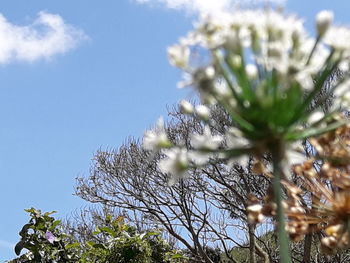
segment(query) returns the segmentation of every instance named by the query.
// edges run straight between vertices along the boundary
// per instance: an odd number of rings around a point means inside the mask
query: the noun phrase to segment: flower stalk
[[[229,169],[234,162],[242,166],[248,155],[261,160],[268,154],[272,154],[272,186],[274,199],[269,199],[269,209],[262,209],[262,204],[254,203],[246,209],[251,222],[260,223],[265,216],[276,216],[281,263],[292,263],[289,248],[289,237],[293,240],[299,240],[314,222],[298,221],[306,210],[301,207],[298,197],[299,190],[293,188],[292,199],[288,195],[292,191],[290,187],[285,189],[289,200],[284,201],[283,185],[290,185],[288,174],[294,165],[304,162],[305,156],[298,146],[302,140],[332,132],[348,124],[350,120],[338,117],[339,110],[350,106],[349,76],[345,76],[328,90],[324,90],[325,84],[339,68],[350,68],[350,28],[336,26],[332,25],[334,15],[328,11],[321,11],[316,18],[316,39],[308,35],[301,19],[293,15],[286,15],[278,11],[270,10],[240,10],[232,14],[224,14],[220,17],[208,17],[198,24],[196,29],[185,38],[181,39],[179,44],[169,48],[170,63],[184,71],[184,80],[181,86],[190,86],[198,92],[202,104],[195,106],[182,102],[182,111],[202,121],[205,128],[198,134],[191,134],[189,143],[168,141],[162,126],[155,132],[145,133],[144,148],[148,150],[160,150],[165,159],[160,161],[159,169],[170,176],[169,186],[189,176],[188,169],[199,167],[218,161],[225,161]],[[219,106],[224,109],[230,118],[231,124],[221,133],[214,129],[212,106]],[[326,114],[314,105],[316,98],[334,97],[335,104],[332,112]],[[324,246],[330,248],[336,243],[334,235],[324,240]],[[191,63],[192,58],[204,55],[203,64]],[[290,207],[284,209],[283,204],[294,200]],[[340,225],[335,220],[330,226],[334,227]],[[350,198],[343,193],[338,198]],[[336,237],[344,233],[337,230]]]
[[[283,194],[282,189],[281,180],[283,176],[283,171],[281,166],[284,156],[284,146],[283,142],[279,142],[271,146],[271,150],[273,165],[273,182],[272,187],[273,185],[274,200],[277,206],[276,216],[277,224],[277,231],[278,239],[280,247],[280,254],[281,262],[286,263],[292,263],[290,255],[289,246],[289,238],[286,231],[286,226],[284,210],[282,203],[283,198]]]

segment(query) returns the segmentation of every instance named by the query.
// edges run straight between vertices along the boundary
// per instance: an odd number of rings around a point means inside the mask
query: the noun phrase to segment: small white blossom
[[[190,50],[187,46],[180,44],[176,45],[175,45],[168,48],[168,55],[170,64],[180,68],[186,68],[188,65],[189,58],[190,54]]]
[[[334,94],[336,97],[340,97],[347,92],[350,91],[350,79],[348,79],[344,81],[338,85],[334,92]]]
[[[286,156],[285,156],[288,161],[289,165],[300,164],[306,161],[306,156],[304,152],[304,149],[301,143],[300,142],[296,142],[292,144],[286,149]]]
[[[154,151],[160,150],[160,149],[169,147],[171,144],[166,133],[164,126],[164,122],[162,118],[160,118],[157,123],[156,128],[153,130],[146,131],[143,138],[143,142],[142,145],[145,150]]]
[[[228,148],[240,148],[245,147],[249,145],[249,141],[245,138],[243,136],[242,132],[238,129],[234,127],[230,127],[227,131],[225,135],[226,137],[226,143]]]
[[[258,76],[258,70],[256,66],[257,65],[252,64],[248,64],[247,66],[246,64],[245,70],[247,75],[249,79],[253,80],[257,78]]]
[[[185,100],[181,100],[179,104],[181,113],[185,114],[189,114],[190,115],[194,113],[194,106],[189,102]]]
[[[345,92],[342,96],[338,98],[335,102],[337,105],[337,106],[341,106],[342,108],[346,108],[348,111],[350,107],[350,91],[346,91],[348,92]]]
[[[189,151],[188,155],[190,160],[194,164],[198,166],[202,166],[207,164],[208,162],[214,155],[210,153],[205,153],[198,151]]]
[[[231,168],[235,166],[233,165],[237,165],[237,164],[243,167],[247,166],[249,161],[249,156],[245,154],[242,154],[242,155],[232,158],[231,157],[227,164]]]
[[[229,50],[233,50],[231,51],[236,52],[242,46],[241,41],[237,32],[233,31],[234,32],[229,32],[227,36],[226,35],[225,48],[227,48]]]
[[[314,86],[314,82],[311,74],[305,70],[304,71],[300,71],[295,75],[295,79],[303,89],[307,91],[311,91],[312,90]]]
[[[195,112],[200,119],[205,120],[209,120],[210,116],[210,110],[207,106],[203,105],[197,105],[195,108]]]
[[[219,80],[215,82],[214,88],[213,92],[220,98],[225,99],[231,99],[232,97],[232,92],[225,81],[223,80]]]
[[[324,117],[324,113],[321,111],[316,111],[314,112],[310,115],[308,119],[308,123],[312,124],[311,125],[319,121]]]
[[[343,99],[348,102],[350,102],[350,91],[347,92],[343,95]]]
[[[336,50],[341,52],[344,51],[349,51],[350,49],[350,44],[349,46],[350,40],[350,29],[346,27],[338,26],[339,27],[331,26],[325,35],[325,40],[324,38],[325,43],[332,47]]]
[[[249,141],[245,138],[240,130],[234,127],[230,127],[227,131],[225,135],[226,139],[226,144],[228,149],[242,148],[247,147],[250,145]],[[249,156],[246,154],[242,154],[242,155],[232,158],[228,161],[228,167],[232,167],[236,164],[237,164],[243,167],[246,166],[249,160]]]
[[[196,134],[192,134],[191,137],[191,144],[195,149],[202,150],[217,150],[223,140],[222,136],[218,135],[213,136],[210,129],[208,125],[207,124],[204,128],[203,133],[202,135]]]
[[[347,60],[342,60],[344,61],[340,62],[338,67],[340,71],[345,72],[349,71],[349,61]]]
[[[189,157],[187,149],[175,147],[177,148],[173,148],[166,150],[162,151],[166,156],[167,157],[161,160],[160,159],[158,166],[160,170],[164,173],[170,174],[171,176],[168,182],[168,185],[171,186],[178,182],[181,179],[186,178],[190,175],[188,174],[189,162]]]
[[[323,36],[329,28],[333,21],[333,14],[332,12],[327,10],[323,10],[318,13],[316,17],[316,25],[317,33],[321,36]]]
[[[234,55],[231,60],[233,67],[236,68],[236,69],[241,67],[242,65],[242,57],[239,55]]]
[[[184,72],[182,76],[182,80],[177,83],[177,88],[181,89],[187,87],[191,86],[193,83],[192,75],[190,73],[186,72]]]

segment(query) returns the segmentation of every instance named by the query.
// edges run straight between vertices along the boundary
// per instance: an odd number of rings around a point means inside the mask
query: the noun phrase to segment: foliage
[[[30,213],[31,218],[28,224],[24,226],[20,233],[22,239],[17,243],[15,251],[18,256],[24,247],[29,251],[15,259],[8,262],[13,263],[22,263],[37,262],[49,263],[53,262],[84,263],[136,263],[140,262],[149,263],[161,263],[186,262],[186,260],[182,255],[178,253],[161,237],[161,233],[157,231],[150,232],[138,233],[134,227],[124,223],[124,218],[120,216],[115,219],[109,214],[105,220],[110,223],[110,227],[102,226],[97,228],[93,235],[98,236],[104,236],[105,242],[88,241],[85,243],[79,243],[72,237],[62,231],[61,222],[50,216],[53,212],[41,214],[41,211],[33,208],[25,210]]]
[[[15,252],[18,256],[24,248],[29,251],[20,257],[10,262],[16,263],[19,262],[76,262],[78,259],[77,251],[69,239],[70,238],[59,230],[60,221],[54,219],[51,215],[56,212],[52,212],[40,213],[42,211],[32,208],[24,211],[29,213],[31,218],[29,223],[25,224],[19,234],[21,236],[21,240],[15,245]]]

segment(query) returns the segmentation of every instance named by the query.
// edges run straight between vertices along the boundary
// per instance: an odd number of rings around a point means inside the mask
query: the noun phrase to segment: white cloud
[[[0,247],[6,248],[9,249],[14,249],[15,245],[15,244],[12,243],[4,240],[0,240]]]
[[[180,10],[184,10],[188,12],[193,14],[204,15],[210,14],[211,15],[216,15],[226,11],[232,10],[238,7],[255,6],[261,4],[276,4],[283,5],[287,0],[134,0],[139,3],[144,4],[162,4],[166,7],[170,9]]]
[[[44,12],[40,12],[34,22],[28,25],[21,26],[12,24],[0,13],[0,63],[3,64],[15,61],[23,61],[32,62],[41,59],[49,59],[55,55],[65,53],[75,47],[82,40],[87,38],[81,30],[77,29],[70,25],[65,23],[61,16]]]

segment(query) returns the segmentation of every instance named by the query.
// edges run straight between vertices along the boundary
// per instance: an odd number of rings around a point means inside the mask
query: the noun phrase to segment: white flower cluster
[[[192,164],[197,166],[206,164],[209,159],[213,156],[213,152],[219,148],[223,141],[223,137],[219,135],[212,135],[209,126],[205,126],[203,130],[203,134],[192,134],[190,140],[193,150],[189,150],[183,147],[175,146],[169,149],[172,145],[166,133],[163,120],[159,119],[156,128],[152,130],[146,131],[143,140],[143,149],[153,152],[157,152],[160,151],[165,157],[158,164],[160,171],[171,175],[168,183],[170,187],[180,179],[188,177],[189,175],[187,171]],[[190,102],[183,102],[186,106],[190,107]],[[203,105],[198,105],[206,108],[205,112],[210,110]]]
[[[203,134],[190,135],[192,150],[179,146],[164,150],[165,159],[161,161],[159,166],[162,171],[173,175],[170,184],[174,184],[180,178],[188,176],[187,169],[193,165],[202,165],[214,156],[237,160],[251,148],[261,154],[273,144],[272,139],[284,140],[288,143],[313,134],[316,128],[325,128],[323,121],[327,118],[318,108],[315,112],[308,110],[313,97],[318,94],[328,77],[338,68],[347,71],[349,67],[350,45],[350,28],[333,26],[333,14],[329,11],[321,11],[316,18],[317,37],[308,36],[301,19],[292,15],[286,15],[274,10],[241,10],[234,13],[223,14],[220,18],[205,17],[197,26],[195,30],[180,40],[178,44],[168,48],[169,62],[183,70],[186,78],[181,86],[191,86],[198,91],[203,104],[195,107],[185,100],[180,103],[181,113],[193,115],[206,123],[210,123],[211,115],[209,105],[218,104],[226,110],[238,128],[229,127],[225,135],[213,135],[208,125],[203,130]],[[144,139],[144,148],[148,150],[158,150],[171,147],[161,124],[156,130],[147,132]],[[337,105],[350,106],[350,81],[344,78],[337,81],[332,89]],[[207,56],[208,63],[204,65],[195,65],[191,61],[194,56]],[[300,124],[306,121],[313,130],[305,132]],[[286,152],[285,158],[296,159],[290,155]],[[236,150],[242,150],[241,156]],[[203,52],[197,50],[207,50]]]
[[[208,17],[198,25],[196,30],[188,34],[187,38],[182,38],[178,44],[168,48],[169,59],[171,64],[180,68],[191,74],[192,80],[188,84],[198,87],[201,82],[208,81],[207,88],[215,89],[215,85],[210,85],[209,80],[215,80],[221,72],[215,72],[217,60],[213,59],[213,64],[203,68],[194,68],[190,66],[191,46],[201,46],[224,55],[228,52],[236,55],[231,58],[233,66],[239,67],[245,59],[247,75],[252,79],[257,78],[261,69],[270,71],[277,70],[279,79],[285,79],[285,89],[291,84],[290,78],[298,82],[303,88],[310,90],[313,86],[313,76],[318,73],[333,50],[338,53],[333,59],[341,57],[347,60],[350,49],[350,28],[332,26],[333,14],[328,11],[321,11],[316,17],[316,27],[322,42],[308,36],[303,25],[303,21],[295,16],[286,16],[274,10],[264,11],[260,10],[251,11],[250,10],[223,15],[221,19]],[[241,52],[248,49],[244,57]]]

